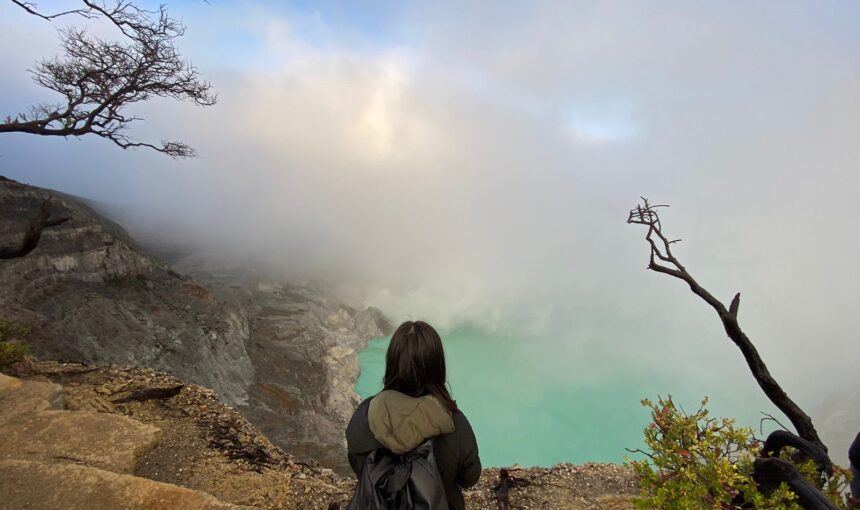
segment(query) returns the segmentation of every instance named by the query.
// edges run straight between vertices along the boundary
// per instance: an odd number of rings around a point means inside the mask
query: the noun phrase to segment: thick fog
[[[392,319],[424,318],[447,329],[463,323],[548,342],[572,360],[570,377],[603,377],[644,366],[658,372],[679,372],[718,384],[723,378],[751,393],[759,391],[712,311],[679,281],[646,270],[648,255],[642,228],[625,224],[626,214],[642,195],[673,206],[663,212],[666,232],[683,240],[675,252],[701,284],[726,301],[740,290],[742,324],[786,389],[825,424],[829,442],[840,448],[860,424],[856,369],[860,353],[860,233],[856,201],[860,155],[860,5],[851,2],[575,3],[516,4],[443,2],[346,8],[327,4],[314,8],[260,2],[169,3],[189,27],[179,46],[218,90],[220,102],[208,110],[161,100],[134,109],[147,120],[132,131],[140,139],[180,138],[198,149],[199,159],[176,161],[147,151],[125,152],[100,139],[51,139],[22,135],[0,135],[0,175],[98,200],[125,218],[129,227],[147,240],[178,244],[199,256],[226,258],[281,278],[328,286],[355,304],[380,306]],[[0,3],[0,114],[14,113],[34,102],[56,100],[30,83],[25,68],[57,51],[55,26]]]

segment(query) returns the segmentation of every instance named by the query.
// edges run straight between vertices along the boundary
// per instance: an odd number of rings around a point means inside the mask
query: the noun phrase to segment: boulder
[[[8,376],[4,374],[0,373],[0,395],[7,390],[18,389],[22,384],[21,380],[17,378]]]
[[[119,415],[82,411],[41,411],[8,421],[0,426],[0,459],[38,460],[48,462],[73,462],[121,473],[132,473],[139,459],[155,445],[160,435],[160,429]]]
[[[17,460],[2,460],[0,467],[0,510],[9,510],[26,508],[32,510],[52,510],[60,508],[71,510],[123,509],[130,510],[235,510],[251,508],[224,503],[206,493],[129,475],[119,474],[91,467],[71,464],[50,464],[37,461]]]
[[[23,415],[53,409],[63,409],[63,395],[62,386],[49,382],[24,380],[0,374],[0,426]]]

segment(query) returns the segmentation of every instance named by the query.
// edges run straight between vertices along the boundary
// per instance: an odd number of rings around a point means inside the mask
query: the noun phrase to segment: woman
[[[461,488],[471,487],[477,482],[481,472],[477,443],[470,424],[451,397],[446,385],[446,373],[444,352],[440,336],[429,324],[419,321],[407,321],[399,326],[392,336],[386,355],[386,366],[383,391],[361,403],[349,423],[346,432],[350,465],[360,479],[367,455],[381,447],[397,454],[410,451],[432,437],[436,461],[448,504],[450,509],[463,510],[465,506]]]

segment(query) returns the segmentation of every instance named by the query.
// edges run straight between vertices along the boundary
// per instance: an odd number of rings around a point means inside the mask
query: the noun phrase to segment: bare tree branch
[[[38,11],[38,7],[36,3],[17,0],[10,0],[15,4],[22,8],[29,13],[49,21],[62,16],[69,15],[79,15],[86,18],[90,18],[89,11],[88,9],[77,9],[50,14],[44,14]]]
[[[157,97],[187,100],[204,107],[217,103],[217,95],[211,90],[211,84],[200,77],[196,68],[182,57],[174,43],[186,31],[181,22],[170,17],[163,5],[155,11],[141,9],[127,0],[104,1],[82,0],[83,8],[51,14],[39,12],[35,3],[11,0],[29,13],[48,20],[67,15],[78,15],[88,19],[105,19],[118,28],[127,41],[123,42],[109,41],[87,34],[83,29],[66,28],[59,30],[64,56],[42,60],[31,72],[36,83],[59,94],[63,99],[60,103],[35,105],[27,112],[6,117],[0,124],[0,133],[18,132],[50,136],[79,136],[91,134],[107,139],[124,149],[142,147],[150,148],[175,158],[194,157],[194,149],[180,141],[163,141],[158,145],[134,140],[126,134],[128,127],[140,118],[125,113],[128,106]]]
[[[25,231],[21,242],[18,246],[10,247],[0,247],[0,259],[11,259],[25,256],[34,250],[38,244],[43,230],[62,224],[71,219],[65,216],[57,217],[52,216],[50,209],[50,201],[45,199],[42,203],[38,213],[32,220]]]
[[[627,223],[643,225],[648,229],[645,238],[650,248],[649,264],[648,269],[674,277],[683,281],[690,287],[691,291],[711,306],[717,313],[728,336],[741,351],[753,376],[771,402],[787,416],[801,437],[817,445],[826,450],[810,418],[785,392],[772,376],[757,350],[738,324],[738,312],[740,304],[740,293],[735,295],[728,308],[698,283],[674,255],[670,247],[679,240],[671,240],[664,235],[658,209],[669,206],[651,204],[642,196],[642,202],[629,212]]]
[[[772,415],[768,413],[761,411],[761,413],[764,417],[760,421],[760,434],[764,435],[763,428],[763,423],[766,421],[771,421],[777,424],[781,428],[786,431],[789,431],[787,427],[784,425],[776,418]]]

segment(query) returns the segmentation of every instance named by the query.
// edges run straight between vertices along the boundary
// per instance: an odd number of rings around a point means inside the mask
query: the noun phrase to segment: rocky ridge
[[[355,484],[354,477],[344,477],[312,463],[301,462],[273,444],[241,414],[220,402],[212,390],[186,383],[168,374],[148,369],[26,360],[12,367],[11,372],[24,379],[21,385],[40,384],[55,404],[67,409],[65,413],[89,413],[136,423],[146,447],[135,449],[134,468],[124,475],[100,469],[97,474],[84,476],[84,470],[99,469],[87,465],[85,451],[31,460],[18,460],[0,453],[0,493],[15,495],[15,502],[33,504],[27,508],[53,508],[53,493],[75,494],[61,506],[72,509],[95,508],[236,508],[228,505],[269,509],[343,509]],[[510,468],[512,475],[526,483],[511,494],[513,509],[633,510],[627,498],[636,491],[632,473],[618,465],[596,464],[574,465],[562,464],[549,468]],[[498,468],[485,469],[478,484],[466,492],[467,508],[497,508],[492,488],[498,477]],[[48,476],[57,488],[48,493],[19,489],[17,483],[39,483]],[[130,399],[147,389],[179,387],[179,392],[160,393],[164,398]],[[93,499],[103,491],[106,498],[120,494],[134,505],[112,505],[109,499]],[[0,414],[29,406],[15,405],[0,407]],[[19,436],[15,444],[26,445],[27,437]],[[0,404],[6,394],[0,381]],[[66,431],[70,436],[80,431],[76,429]],[[0,501],[0,509],[24,506],[4,506]],[[145,432],[157,428],[155,436]]]
[[[0,509],[109,508],[148,509],[181,508],[207,510],[225,510],[242,508],[216,500],[212,495],[170,484],[157,482],[132,475],[140,459],[150,451],[160,439],[161,429],[120,415],[80,410],[65,410],[62,386],[51,382],[19,379],[0,374],[0,494]]]

